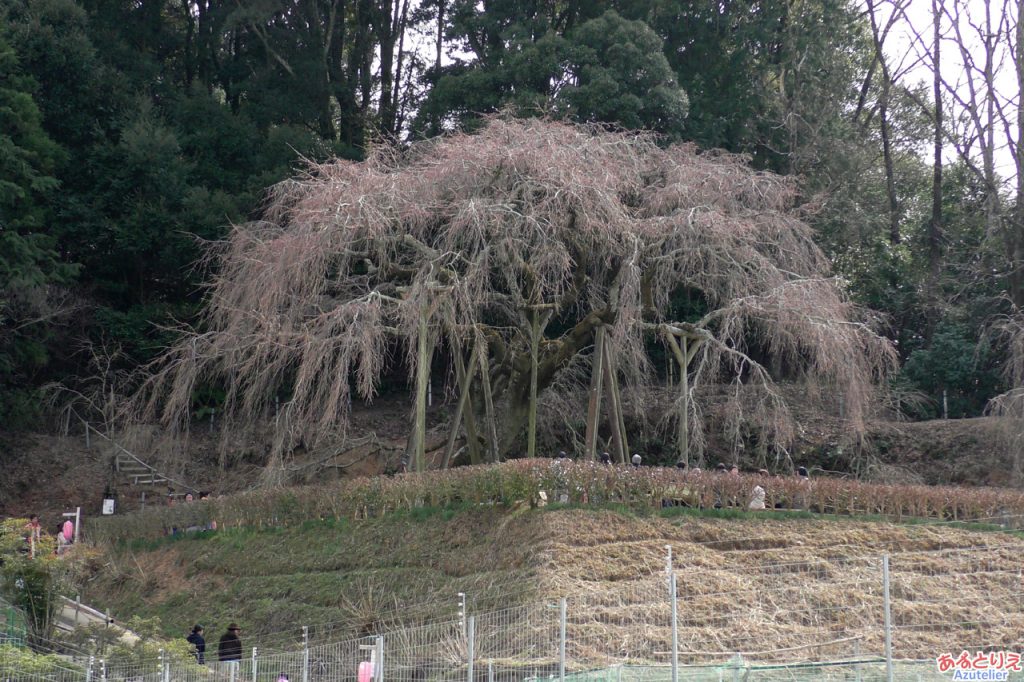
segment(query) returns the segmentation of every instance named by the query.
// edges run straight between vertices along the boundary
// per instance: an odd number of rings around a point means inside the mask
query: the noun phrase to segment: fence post
[[[384,638],[382,635],[378,635],[375,642],[376,650],[376,664],[374,672],[376,682],[383,682],[384,678],[383,672],[384,666]]]
[[[475,627],[475,616],[469,616],[467,627],[467,648],[468,670],[468,682],[473,682],[474,678],[474,661]]]
[[[168,656],[165,656],[163,662],[163,668],[162,672],[163,676],[163,682],[170,682],[170,660]]]
[[[100,662],[101,678],[101,682],[106,682],[107,678],[107,671],[106,667],[105,660],[101,659]]]
[[[488,674],[487,678],[488,682],[494,682],[494,678],[493,659],[488,659]]]
[[[892,645],[891,614],[890,587],[890,573],[889,554],[884,554],[882,558],[883,578],[884,622],[885,659],[886,657],[886,676],[887,682],[893,682],[894,678],[893,664]]]
[[[460,627],[464,635],[466,632],[466,594],[462,592],[457,593],[458,599],[458,615]]]
[[[303,646],[302,681],[303,682],[309,682],[309,649],[308,626],[303,626],[302,630]]]
[[[95,660],[94,656],[90,656],[88,664],[86,671],[85,682],[91,682],[92,678],[93,669],[94,661]],[[161,651],[161,658],[162,656],[162,649]]]
[[[677,611],[677,581],[676,576],[673,571],[670,577],[671,618],[672,643],[671,646],[671,682],[678,682],[678,634]]]
[[[253,647],[252,652],[252,657],[251,676],[252,682],[257,682],[257,672],[258,660],[257,647]]]
[[[740,682],[740,669],[742,658],[739,652],[737,652],[733,660],[732,672],[732,676],[733,682]]]
[[[566,633],[567,611],[567,601],[564,597],[560,599],[560,619],[559,642],[559,682],[564,682],[566,662]]]
[[[163,649],[160,648],[158,658],[159,658],[160,674],[159,672],[161,682],[164,680],[165,662],[165,654]]]

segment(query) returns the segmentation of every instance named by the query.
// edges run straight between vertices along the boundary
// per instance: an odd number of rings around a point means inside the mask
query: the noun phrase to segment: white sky
[[[885,44],[885,50],[893,65],[902,65],[905,72],[902,77],[904,84],[926,83],[930,94],[932,81],[930,50],[932,41],[932,0],[879,0],[879,13],[886,18],[892,14],[894,2],[903,4],[906,8],[905,19],[894,26]],[[994,30],[1001,24],[1010,33],[1001,35],[998,44],[996,88],[1002,105],[1012,121],[1016,121],[1016,109],[1021,104],[1013,61],[1013,46],[1011,41],[1017,17],[1015,2],[1000,0],[939,0],[940,8],[944,7],[951,16],[958,7],[962,18],[984,27],[986,11],[990,12]],[[944,79],[957,85],[966,100],[969,91],[966,81],[968,74],[964,61],[954,40],[955,34],[948,16],[942,22],[941,68]],[[1000,123],[995,132],[996,146],[995,161],[999,174],[1009,182],[1015,175],[1013,159],[1005,131]],[[971,55],[980,62],[984,56],[983,44],[977,33],[964,20],[961,32],[965,40],[971,47]],[[956,156],[955,150],[951,145],[946,151],[946,157],[952,161]],[[915,43],[913,36],[915,32],[924,38],[925,46]],[[1010,135],[1017,136],[1015,124],[1010,130]],[[945,113],[948,120],[951,112],[947,109]]]

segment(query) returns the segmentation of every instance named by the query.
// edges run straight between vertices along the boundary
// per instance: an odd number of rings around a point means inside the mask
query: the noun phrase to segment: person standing
[[[242,645],[239,637],[241,629],[237,624],[231,623],[228,627],[226,632],[221,637],[218,644],[218,659],[223,662],[232,662],[237,663],[241,660],[242,650]]]
[[[762,510],[766,509],[765,500],[766,491],[761,485],[755,485],[752,492],[752,498],[748,505],[748,510]]]
[[[197,661],[200,665],[205,664],[205,640],[203,636],[204,629],[202,625],[197,624],[192,627],[191,633],[187,636],[186,640],[194,646],[195,650],[194,654]]]
[[[30,559],[34,559],[41,539],[41,531],[42,533],[41,523],[37,514],[32,514],[29,518],[29,522],[25,525],[26,537],[26,541],[28,544],[28,551]]]

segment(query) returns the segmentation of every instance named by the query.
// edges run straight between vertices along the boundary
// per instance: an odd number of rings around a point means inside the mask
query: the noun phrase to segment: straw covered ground
[[[1012,648],[1024,640],[1024,605],[1021,578],[1023,540],[1016,534],[968,531],[941,525],[907,525],[849,520],[773,519],[771,512],[750,521],[688,516],[628,518],[616,513],[572,510],[549,515],[550,542],[544,551],[543,584],[548,594],[573,595],[570,605],[570,640],[578,658],[665,662],[671,645],[671,616],[665,565],[668,545],[672,550],[677,583],[681,659],[688,662],[719,661],[735,652],[757,660],[821,660],[884,653],[883,554],[889,554],[894,656],[901,658],[934,658],[939,652],[983,647]]]

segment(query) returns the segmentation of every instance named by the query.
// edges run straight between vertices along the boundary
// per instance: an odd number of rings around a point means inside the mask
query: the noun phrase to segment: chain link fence
[[[756,555],[714,564],[688,556],[686,570],[673,569],[638,579],[576,581],[575,594],[484,613],[461,613],[458,618],[390,630],[360,638],[314,645],[306,644],[282,650],[248,650],[241,661],[200,664],[167,659],[128,664],[71,660],[68,668],[41,674],[6,670],[0,660],[0,680],[74,682],[276,682],[284,674],[292,682],[407,682],[430,681],[504,682],[533,680],[586,681],[771,680],[951,680],[952,672],[939,672],[935,658],[944,653],[1017,651],[1024,641],[1024,586],[1021,560],[1014,544],[978,548],[932,549],[865,558],[823,557],[806,561],[757,561]],[[1002,679],[1024,679],[1014,672]]]

